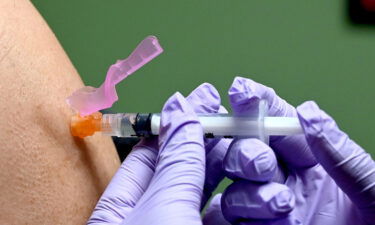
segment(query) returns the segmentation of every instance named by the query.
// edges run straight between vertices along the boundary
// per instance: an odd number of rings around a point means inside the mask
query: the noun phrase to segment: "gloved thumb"
[[[145,193],[142,197],[131,215],[126,221],[126,224],[139,224],[139,218],[143,217],[142,224],[201,224],[200,212],[199,212],[205,176],[205,154],[203,138],[203,131],[198,119],[194,111],[180,93],[176,93],[166,102],[161,113],[161,119],[159,135],[159,150],[156,162],[155,173]]]
[[[372,224],[375,219],[375,163],[369,154],[365,152],[362,148],[353,141],[343,132],[339,128],[333,119],[319,108],[315,102],[309,101],[297,107],[297,113],[305,134],[307,141],[312,152],[318,161],[335,181],[339,187],[343,190],[357,207],[365,220]]]
[[[161,119],[159,139],[159,152],[157,160],[157,164],[154,177],[155,179],[155,184],[169,189],[168,194],[172,193],[176,194],[175,198],[180,199],[184,198],[191,202],[200,203],[203,188],[205,172],[205,154],[203,138],[203,131],[197,116],[184,97],[180,93],[176,93],[166,102],[161,114]],[[198,203],[198,210],[200,206]]]

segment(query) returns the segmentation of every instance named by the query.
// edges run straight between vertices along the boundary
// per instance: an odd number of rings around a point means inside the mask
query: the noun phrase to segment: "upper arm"
[[[119,165],[118,157],[112,142],[109,138],[98,136],[90,137],[84,140],[75,139],[70,135],[69,121],[72,114],[64,99],[75,90],[83,86],[82,81],[53,34],[29,1],[25,0],[12,1],[0,0],[0,145],[0,224],[81,224],[88,218],[100,195]]]

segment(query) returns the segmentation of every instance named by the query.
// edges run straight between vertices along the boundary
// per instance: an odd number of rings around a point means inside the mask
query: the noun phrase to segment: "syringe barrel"
[[[233,137],[250,138],[258,138],[264,142],[268,143],[268,136],[269,136],[266,132],[264,120],[267,115],[268,110],[268,106],[267,101],[261,99],[258,103],[257,107],[253,107],[253,109],[248,111],[244,114],[235,116],[227,114],[197,114],[200,122],[203,128],[204,133],[206,138],[222,137],[227,138]],[[153,114],[151,122],[151,134],[158,135],[160,123],[160,114]]]
[[[207,138],[219,137],[223,137],[227,138],[232,137],[253,137],[261,139],[273,135],[281,136],[298,134],[302,133],[302,131],[298,118],[290,117],[263,117],[261,121],[260,119],[255,117],[250,117],[234,116],[227,114],[198,114],[198,118],[203,128],[204,133]],[[102,125],[102,133],[109,136],[128,137],[133,137],[157,135],[159,134],[160,122],[160,114],[144,114],[128,113],[124,114],[121,113],[117,114],[103,114]]]
[[[244,137],[259,137],[258,128],[259,124],[257,118],[247,117],[234,117],[230,115],[226,114],[198,114],[198,118],[202,126],[205,137],[209,138],[218,137],[223,137],[227,138],[239,136]],[[151,132],[154,136],[159,134],[160,120],[160,114],[153,114],[151,122]]]
[[[238,115],[234,116],[229,114],[197,114],[199,120],[202,126],[206,138],[224,137],[225,138],[237,137],[244,138],[257,138],[268,144],[269,135],[275,135],[279,136],[292,135],[302,133],[302,130],[298,118],[282,117],[267,117],[267,111],[268,107],[266,101],[260,101],[257,109],[252,112],[245,115]],[[118,114],[104,114],[102,121],[102,132],[106,135],[122,137],[146,137],[159,134],[160,124],[161,118],[160,114],[146,113],[147,114],[133,113]]]
[[[234,137],[245,138],[258,138],[268,144],[269,136],[284,136],[302,134],[303,132],[297,117],[265,117],[260,120],[254,117],[245,117],[233,116],[226,114],[212,114],[206,115],[202,114],[198,114],[198,118],[202,126],[206,138],[213,138],[217,137],[230,138]],[[160,118],[160,114],[153,114],[151,122],[151,132],[154,136],[159,134]]]

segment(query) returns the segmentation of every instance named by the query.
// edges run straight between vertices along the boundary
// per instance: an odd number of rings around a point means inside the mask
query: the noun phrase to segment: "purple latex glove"
[[[270,138],[270,147],[256,139],[248,139],[234,140],[224,160],[224,167],[228,177],[235,180],[225,191],[222,196],[215,197],[208,210],[209,218],[217,218],[214,224],[228,224],[220,215],[220,209],[227,220],[234,224],[321,224],[325,225],[342,224],[375,224],[375,163],[367,153],[338,128],[334,120],[325,113],[313,102],[306,102],[296,109],[277,96],[272,89],[248,79],[237,77],[229,91],[230,100],[234,113],[241,115],[247,113],[261,98],[269,101],[269,116],[298,116],[304,131],[305,135]],[[212,224],[209,220],[206,224]]]
[[[185,100],[180,94],[176,94],[169,99],[162,110],[162,121],[159,139],[143,139],[131,152],[121,166],[99,201],[88,223],[100,225],[111,224],[201,224],[200,213],[199,213],[201,201],[205,201],[223,177],[222,162],[229,145],[229,140],[213,140],[205,142],[205,152],[203,148],[202,131],[194,112],[205,113],[213,113],[222,112],[219,94],[211,84],[202,84],[189,95]],[[211,174],[211,176],[205,176],[205,172]],[[205,153],[207,156],[205,164]]]

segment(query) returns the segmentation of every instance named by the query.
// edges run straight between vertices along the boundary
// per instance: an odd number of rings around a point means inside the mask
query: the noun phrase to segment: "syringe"
[[[298,118],[294,117],[271,117],[265,116],[267,107],[265,103],[259,102],[259,109],[247,116],[235,116],[228,114],[197,114],[199,120],[202,126],[206,138],[210,138],[221,137],[225,138],[240,137],[256,137],[267,143],[269,136],[283,136],[301,134],[302,130]],[[96,113],[84,117],[76,116],[72,118],[71,125],[72,134],[82,138],[93,134],[100,131],[103,135],[122,137],[146,137],[160,134],[159,131],[161,117],[158,113],[127,113],[107,114]]]

